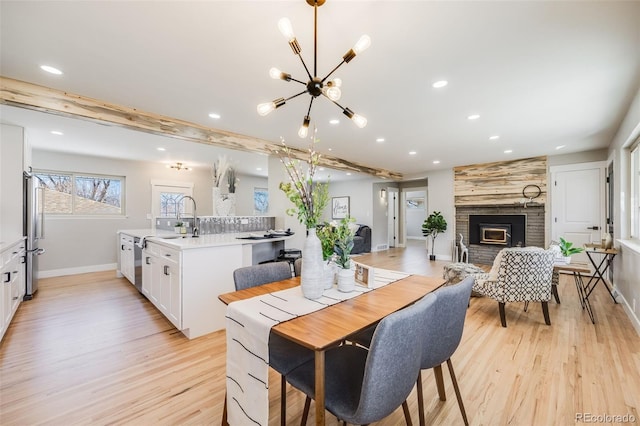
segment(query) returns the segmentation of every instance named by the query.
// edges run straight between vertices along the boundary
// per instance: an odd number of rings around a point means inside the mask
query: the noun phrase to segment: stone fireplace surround
[[[505,246],[469,244],[469,215],[512,215],[517,214],[526,215],[525,246],[531,246],[544,247],[545,235],[545,210],[543,204],[535,203],[528,203],[526,209],[522,204],[500,205],[488,205],[456,206],[456,242],[458,243],[460,238],[459,234],[463,234],[465,246],[467,245],[469,253],[469,263],[488,265],[492,265],[496,254]]]

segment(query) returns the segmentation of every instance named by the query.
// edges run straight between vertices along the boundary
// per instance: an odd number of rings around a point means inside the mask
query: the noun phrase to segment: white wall
[[[617,240],[615,246],[621,250],[614,260],[614,275],[613,282],[623,299],[622,302],[639,335],[640,333],[640,283],[640,244],[636,241],[629,241],[630,229],[630,214],[628,202],[630,185],[629,173],[630,163],[628,147],[634,140],[640,136],[640,90],[638,90],[628,112],[610,146],[609,151],[609,160],[613,162],[614,172],[614,183],[616,190],[614,194],[614,223],[618,225],[614,227],[614,238],[625,240],[623,245]],[[636,313],[631,312],[634,298],[636,302]]]
[[[254,188],[268,188],[268,178],[264,177],[260,177],[237,174],[238,182],[236,186],[236,215],[241,216],[250,216],[255,215],[253,193],[254,195]]]
[[[428,197],[428,208],[427,215],[434,211],[439,211],[444,217],[447,223],[447,229],[444,233],[438,234],[435,243],[435,253],[438,260],[452,260],[452,245],[454,240],[455,230],[454,185],[454,176],[453,169],[435,171],[427,173],[428,189],[427,193]]]

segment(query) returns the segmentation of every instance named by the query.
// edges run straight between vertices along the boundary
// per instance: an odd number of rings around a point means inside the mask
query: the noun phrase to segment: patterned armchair
[[[526,247],[522,248],[506,248],[500,251],[497,255],[490,273],[475,274],[474,291],[492,298],[498,301],[500,317],[502,326],[506,328],[505,307],[506,302],[525,302],[525,312],[530,301],[541,302],[545,323],[550,326],[548,302],[551,298],[552,290],[552,278],[554,263],[554,255],[551,251],[535,247]]]

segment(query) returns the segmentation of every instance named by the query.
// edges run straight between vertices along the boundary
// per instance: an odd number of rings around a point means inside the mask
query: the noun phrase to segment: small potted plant
[[[334,255],[334,248],[336,240],[336,224],[325,222],[322,224],[317,226],[317,235],[320,240],[322,249],[322,255],[325,269],[324,274],[325,283],[324,288],[326,289],[331,288],[334,282],[335,270],[335,266],[332,262]]]
[[[429,257],[432,261],[436,259],[435,252],[434,253],[435,240],[438,234],[439,233],[444,232],[447,228],[447,222],[439,211],[435,211],[427,217],[424,222],[422,226],[422,231],[424,236],[426,237],[430,236],[432,241],[432,249],[431,254]],[[427,241],[427,250],[428,248],[428,239]]]
[[[178,234],[186,233],[186,229],[183,222],[179,221],[175,223],[174,228],[174,232]],[[184,233],[183,231],[184,229]]]
[[[334,247],[335,257],[334,261],[338,266],[338,291],[347,292],[353,291],[355,284],[355,271],[351,269],[350,255],[354,245],[354,238],[357,227],[351,225],[355,223],[355,218],[347,216],[339,222],[335,229],[335,240]]]
[[[560,251],[563,257],[563,261],[568,264],[571,262],[571,255],[580,253],[585,249],[578,247],[574,247],[572,242],[566,241],[562,236],[558,239],[560,240],[559,245]]]

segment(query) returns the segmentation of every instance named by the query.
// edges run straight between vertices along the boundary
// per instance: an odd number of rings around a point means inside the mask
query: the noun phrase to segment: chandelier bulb
[[[341,97],[341,91],[339,87],[329,87],[326,91],[326,93],[327,97],[333,101],[338,101]]]
[[[298,136],[303,139],[307,137],[308,135],[308,129],[310,121],[310,117],[308,115],[304,117],[303,123],[300,128],[298,132]]]
[[[361,53],[367,49],[371,44],[371,40],[369,36],[367,35],[363,35],[354,46],[353,49],[354,53],[357,55]]]
[[[367,123],[367,119],[361,115],[355,114],[351,117],[351,119],[355,124],[356,126],[360,128],[364,128],[365,127]]]
[[[278,22],[278,27],[283,36],[287,38],[287,40],[291,40],[295,38],[295,35],[293,31],[292,25],[289,19],[285,17],[281,18]]]
[[[280,79],[282,72],[277,68],[273,67],[269,70],[269,74],[272,79]]]
[[[286,102],[284,98],[279,98],[271,102],[262,103],[257,106],[257,111],[259,115],[264,116],[265,116],[277,108],[278,108],[286,103]]]
[[[333,80],[328,82],[327,84],[328,86],[341,87],[342,85],[342,80],[339,78],[334,78]]]

